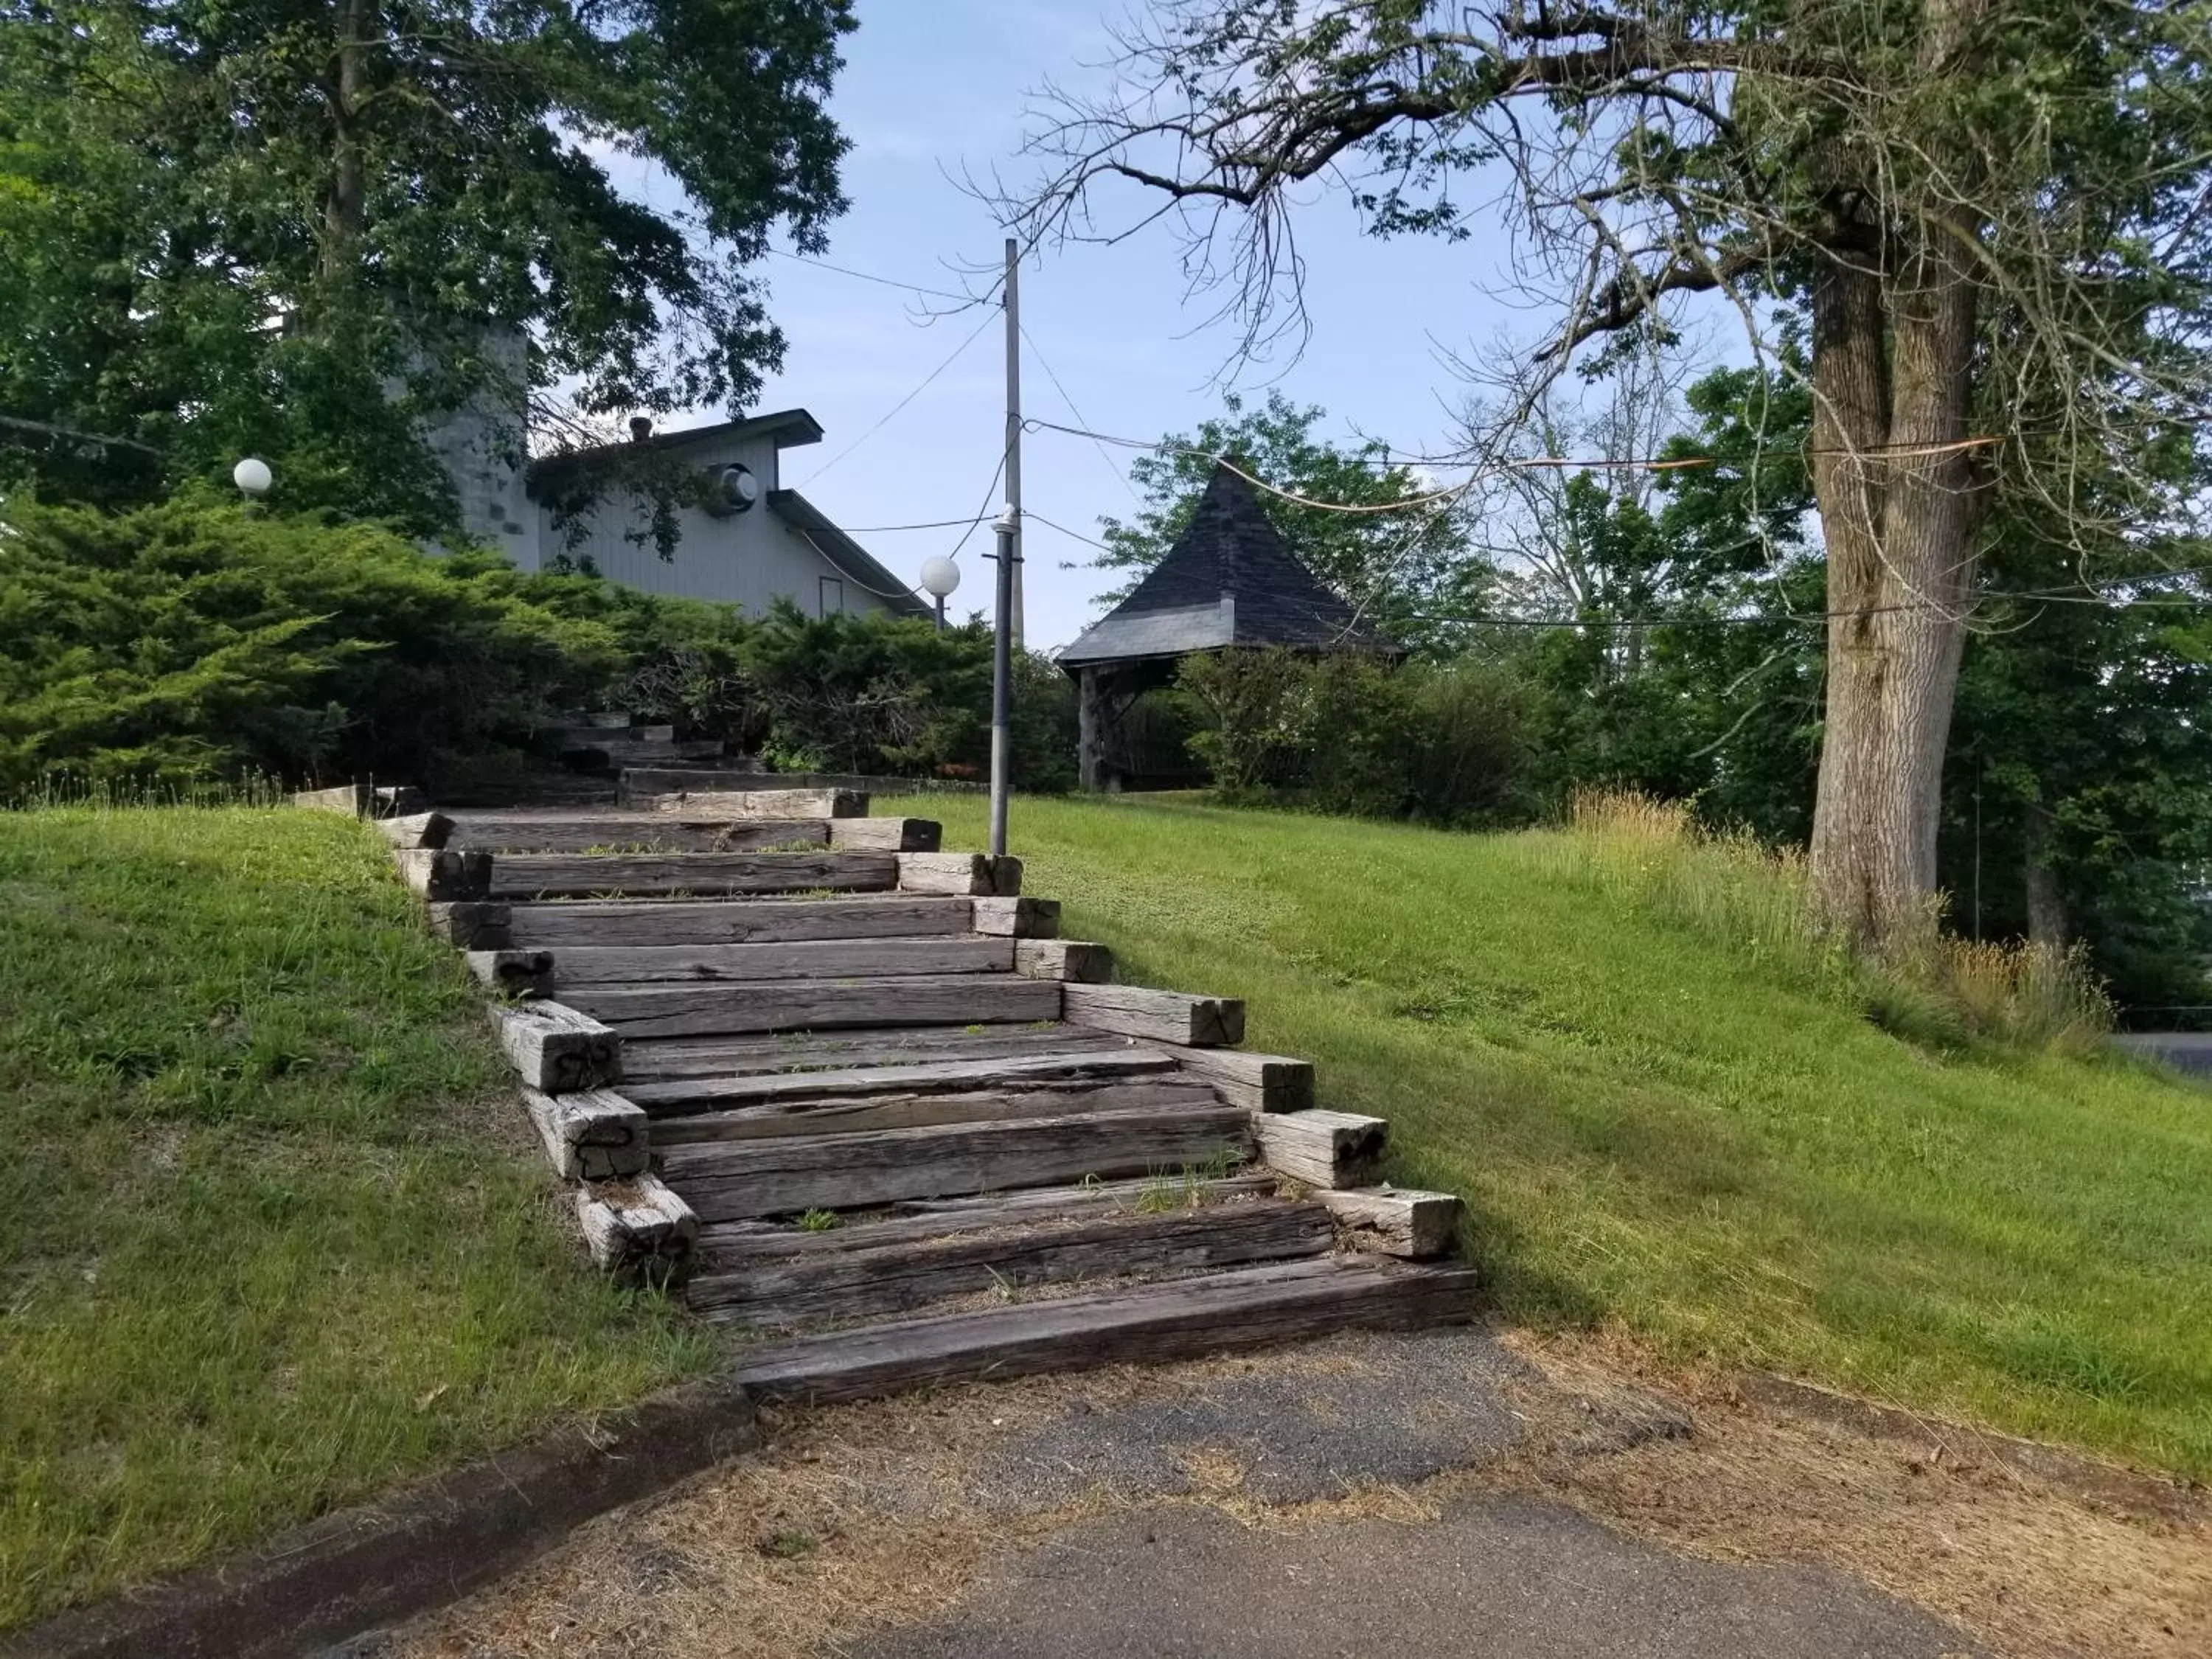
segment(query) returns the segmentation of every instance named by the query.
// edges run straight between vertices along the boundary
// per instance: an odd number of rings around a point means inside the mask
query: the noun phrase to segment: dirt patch
[[[2203,1519],[2160,1518],[2081,1497],[2008,1462],[1960,1455],[1949,1435],[1919,1442],[1787,1411],[1716,1377],[1661,1368],[1620,1340],[1511,1338],[1505,1365],[1440,1347],[1408,1365],[1404,1338],[1347,1338],[1279,1355],[960,1389],[865,1406],[764,1413],[768,1451],[695,1480],[660,1502],[595,1522],[555,1557],[374,1650],[412,1659],[616,1656],[839,1655],[876,1633],[945,1613],[980,1576],[1079,1522],[1150,1506],[1206,1506],[1270,1534],[1370,1519],[1421,1528],[1474,1496],[1526,1492],[1566,1504],[1619,1531],[1688,1556],[1741,1564],[1826,1564],[1949,1621],[2000,1655],[2027,1659],[2070,1653],[2190,1659],[2212,1650],[2212,1534]],[[1519,1426],[1511,1440],[1468,1433],[1462,1466],[1417,1480],[1367,1479],[1348,1466],[1330,1497],[1271,1502],[1310,1434],[1327,1460],[1347,1455],[1327,1423],[1344,1408],[1332,1385],[1386,1394],[1396,1422],[1442,1415],[1468,1390],[1485,1390]],[[1182,1423],[1188,1437],[1125,1457],[1133,1429],[1165,1437]],[[1225,1442],[1219,1425],[1249,1401],[1255,1436]],[[1073,1455],[1089,1432],[1102,1442],[1089,1462]],[[1425,1394],[1394,1395],[1408,1372]]]

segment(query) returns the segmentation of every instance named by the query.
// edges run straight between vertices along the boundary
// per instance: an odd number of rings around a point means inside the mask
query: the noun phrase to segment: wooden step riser
[[[848,1070],[952,1061],[1026,1058],[1106,1052],[1113,1039],[1056,1025],[994,1027],[978,1033],[961,1028],[863,1028],[836,1033],[635,1041],[628,1052],[626,1076],[642,1080],[723,1078],[820,1070]]]
[[[499,898],[620,896],[735,896],[816,891],[891,891],[899,885],[898,854],[884,853],[757,853],[750,854],[675,854],[605,857],[589,854],[532,854],[499,856],[493,862],[489,896]]]
[[[658,1146],[757,1139],[787,1135],[854,1133],[1139,1109],[1192,1109],[1219,1107],[1218,1095],[1203,1085],[1160,1080],[1102,1084],[1047,1085],[1024,1089],[959,1093],[915,1093],[795,1101],[781,1100],[737,1109],[664,1120],[653,1135]]]
[[[814,1320],[862,1318],[907,1313],[951,1298],[1047,1284],[1182,1273],[1317,1256],[1330,1249],[1334,1233],[1328,1213],[1316,1204],[1268,1200],[1200,1211],[1136,1215],[958,1240],[925,1249],[896,1246],[746,1267],[732,1273],[695,1273],[685,1291],[691,1309],[714,1318],[769,1327],[787,1327]]]
[[[678,1036],[880,1026],[895,1021],[918,1025],[1018,1023],[1058,1018],[1060,984],[1010,976],[974,975],[877,980],[777,981],[739,987],[584,986],[564,994],[563,1000],[630,1037]]]
[[[683,819],[643,812],[605,817],[503,818],[466,813],[453,825],[442,845],[504,854],[660,854],[786,851],[834,848],[840,851],[936,852],[941,845],[941,827],[933,821],[908,818],[763,820]]]
[[[732,1109],[741,1105],[876,1093],[961,1092],[1027,1081],[1127,1079],[1172,1074],[1174,1063],[1164,1056],[1141,1050],[1091,1051],[1002,1059],[933,1061],[904,1066],[761,1073],[744,1076],[625,1082],[623,1093],[658,1120],[697,1112]],[[639,1044],[624,1048],[625,1078],[636,1075],[628,1063]]]
[[[949,1316],[795,1340],[755,1352],[738,1367],[735,1380],[757,1399],[823,1402],[865,1398],[928,1385],[1189,1358],[1314,1338],[1350,1329],[1409,1329],[1470,1320],[1478,1307],[1474,1275],[1467,1270],[1398,1268],[1323,1258],[1316,1261],[1231,1272],[1137,1290],[1073,1296],[976,1315]]]
[[[699,902],[672,901],[620,902],[515,903],[508,907],[507,941],[518,948],[669,946],[964,935],[973,929],[974,901],[961,897],[860,896],[830,899],[766,898]]]
[[[1016,941],[967,936],[938,938],[815,941],[714,945],[602,946],[564,947],[551,953],[554,981],[563,991],[583,985],[737,982],[1013,971]]]
[[[1200,1210],[1236,1200],[1274,1197],[1280,1183],[1270,1174],[1243,1174],[1217,1178],[1178,1175],[1092,1183],[1079,1186],[1030,1188],[1018,1192],[906,1201],[823,1231],[779,1222],[749,1220],[725,1222],[702,1231],[700,1260],[708,1271],[734,1272],[745,1265],[902,1244],[933,1244],[975,1232],[1140,1213],[1140,1206],[1170,1200],[1176,1210]]]
[[[1117,1114],[840,1135],[781,1138],[715,1145],[669,1147],[659,1154],[665,1178],[705,1221],[865,1207],[907,1200],[1048,1186],[1242,1162],[1251,1152],[1249,1115],[1233,1108],[1194,1111]]]

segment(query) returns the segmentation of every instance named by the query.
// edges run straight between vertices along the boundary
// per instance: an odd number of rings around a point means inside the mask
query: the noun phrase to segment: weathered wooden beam
[[[502,949],[469,951],[465,957],[471,974],[482,983],[507,996],[543,998],[554,994],[554,962],[550,952]]]
[[[937,821],[909,817],[843,817],[827,820],[830,845],[842,850],[878,850],[896,852],[935,853],[941,847],[942,826]]]
[[[870,1131],[1138,1109],[1217,1108],[1221,1103],[1211,1089],[1200,1085],[1141,1078],[1133,1080],[1048,1080],[974,1091],[884,1092],[859,1096],[773,1100],[757,1104],[663,1120],[655,1143],[663,1147],[708,1142],[755,1139],[786,1135]]]
[[[824,981],[769,981],[743,986],[585,985],[563,992],[572,1005],[638,1036],[669,1036],[901,1024],[960,1024],[1057,1019],[1061,987],[1053,982],[1030,981],[1011,974],[969,974]]]
[[[578,1218],[594,1261],[624,1282],[659,1285],[679,1280],[687,1268],[701,1222],[690,1206],[658,1179],[648,1175],[627,1181],[605,1182],[580,1189],[577,1202]]]
[[[486,853],[426,848],[422,849],[396,849],[392,855],[404,880],[417,895],[432,901],[480,901],[489,897],[494,879],[493,859]]]
[[[289,798],[293,805],[380,819],[416,815],[428,811],[428,801],[422,788],[410,785],[371,787],[359,784],[349,784],[322,789],[294,793]]]
[[[962,936],[818,940],[701,945],[563,946],[552,959],[563,989],[592,983],[719,982],[1012,971],[1015,941]]]
[[[1228,1100],[1256,1112],[1285,1113],[1310,1109],[1316,1104],[1316,1079],[1313,1063],[1303,1060],[1230,1048],[1176,1048],[1170,1051],[1185,1072],[1210,1082]]]
[[[1135,1037],[1195,1047],[1231,1046],[1242,1041],[1245,1023],[1244,1005],[1240,1000],[1209,998],[1139,987],[1070,983],[1064,988],[1064,1018],[1071,1024]]]
[[[974,854],[903,853],[898,854],[898,887],[903,891],[1003,897],[1019,896],[1023,866],[1019,859]]]
[[[898,885],[897,855],[880,853],[781,853],[704,854],[676,853],[629,855],[553,854],[501,855],[490,874],[491,891],[509,898],[617,894],[669,896],[769,893],[817,890],[888,890]]]
[[[1336,1190],[1321,1188],[1313,1193],[1356,1247],[1413,1259],[1427,1259],[1446,1255],[1453,1246],[1462,1208],[1461,1200],[1454,1194],[1404,1189],[1380,1188]]]
[[[802,818],[857,818],[867,816],[870,798],[863,792],[838,788],[792,788],[720,787],[679,791],[655,795],[649,803],[652,811],[696,816],[726,814],[732,817]]]
[[[1251,1148],[1251,1117],[1235,1108],[1218,1107],[1079,1115],[666,1147],[660,1154],[665,1178],[681,1186],[692,1206],[704,1220],[863,1207],[902,1200],[1046,1185],[1240,1162]]]
[[[560,1003],[543,1000],[520,1005],[494,1005],[489,1012],[506,1054],[526,1085],[550,1094],[594,1089],[616,1080],[620,1075],[620,1036],[605,1024]]]
[[[579,853],[736,852],[826,848],[830,844],[829,819],[735,819],[616,811],[540,813],[464,811],[457,815],[451,844],[504,853]]]
[[[596,1089],[555,1095],[526,1087],[522,1090],[523,1101],[556,1174],[563,1179],[597,1182],[643,1176],[650,1164],[647,1114],[611,1090]]]
[[[744,901],[577,902],[514,905],[510,920],[514,944],[524,946],[569,947],[662,946],[958,935],[970,931],[970,900],[888,894],[824,899],[753,898]]]
[[[1104,983],[1112,981],[1113,960],[1109,948],[1102,944],[1081,941],[1023,939],[1016,941],[1013,964],[1017,971],[1031,977],[1081,983]]]
[[[1031,1225],[934,1243],[925,1250],[902,1244],[747,1262],[737,1271],[696,1274],[686,1288],[687,1305],[712,1316],[785,1327],[808,1319],[875,1316],[903,1312],[952,1297],[1030,1285],[1187,1272],[1319,1255],[1329,1249],[1333,1236],[1326,1212],[1314,1204],[1264,1198],[1205,1209],[1109,1213],[1054,1225]]]
[[[981,934],[1030,939],[1048,939],[1057,936],[1062,908],[1059,901],[1028,896],[984,896],[973,899],[973,931]]]
[[[434,902],[425,905],[426,920],[433,933],[462,950],[498,950],[510,947],[511,910],[506,902]]]
[[[1387,1122],[1379,1118],[1322,1109],[1310,1109],[1294,1113],[1255,1115],[1251,1118],[1262,1162],[1288,1177],[1314,1188],[1337,1189],[1364,1187],[1373,1182],[1387,1137]]]
[[[367,793],[360,786],[349,784],[328,788],[293,793],[289,799],[293,805],[307,809],[335,811],[357,817],[362,815]]]
[[[448,846],[454,827],[453,820],[447,815],[434,811],[375,820],[374,826],[392,847],[398,849],[441,848]]]
[[[1099,1079],[1173,1073],[1173,1063],[1157,1051],[1121,1048],[973,1059],[944,1059],[906,1064],[871,1063],[846,1069],[762,1070],[742,1075],[652,1075],[652,1079],[625,1085],[628,1097],[660,1118],[754,1103],[884,1093],[975,1090],[1022,1080]]]

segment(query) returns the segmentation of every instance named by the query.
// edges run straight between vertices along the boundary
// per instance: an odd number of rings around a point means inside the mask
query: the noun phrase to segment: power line
[[[846,276],[916,294],[957,301],[963,304],[988,304],[998,292],[997,281],[981,295],[953,292],[868,272],[816,258],[772,247],[767,251],[775,256],[804,265],[831,271]]]
[[[847,534],[885,533],[963,526],[972,525],[990,515],[987,514],[975,517],[905,524],[854,526],[840,526]]]
[[[1041,523],[1060,533],[1106,552],[1115,551],[1109,544],[1082,532],[1077,532],[1043,515],[1034,509],[1024,507],[1024,518]]]
[[[1028,345],[1075,420],[1087,427],[1088,422],[1025,325],[1020,328],[1021,337]],[[1091,444],[1100,458],[1139,507],[1144,506],[1143,499],[1121,468],[1114,465],[1103,443],[1094,437]]]
[[[988,312],[977,327],[967,337],[917,385],[859,436],[810,474],[804,483],[809,486],[854,451],[906,408],[957,361],[990,324],[993,319]]]

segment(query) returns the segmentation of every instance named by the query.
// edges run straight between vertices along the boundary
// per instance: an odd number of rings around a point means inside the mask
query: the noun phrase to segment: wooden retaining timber
[[[1402,1329],[1471,1319],[1475,1310],[1475,1276],[1471,1271],[1413,1268],[1374,1259],[1316,1261],[1231,1271],[1194,1279],[799,1339],[748,1355],[735,1371],[738,1384],[763,1399],[823,1402],[851,1400],[979,1376],[1004,1378],[1107,1364],[1157,1362],[1295,1340],[1350,1328]]]
[[[965,934],[971,930],[969,902],[949,897],[862,895],[830,899],[758,898],[742,904],[708,902],[515,903],[508,912],[513,944],[526,947],[602,946],[662,946]]]
[[[584,984],[726,981],[876,977],[907,974],[957,974],[1012,971],[1015,965],[1015,942],[968,936],[945,936],[696,945],[581,946],[543,952],[563,989]]]
[[[677,896],[766,894],[826,890],[859,891],[890,890],[899,885],[899,860],[915,855],[874,853],[757,853],[750,854],[653,854],[630,855],[531,854],[501,856],[491,864],[487,893],[434,894],[430,896],[556,897],[614,895]],[[485,858],[482,854],[448,854],[445,857]]]
[[[842,789],[750,788],[725,773],[711,786],[657,801],[653,811],[490,810],[384,817],[380,826],[435,931],[467,951],[471,972],[511,999],[490,1013],[556,1176],[575,1185],[578,1218],[595,1260],[626,1281],[678,1285],[701,1315],[777,1328],[861,1322],[755,1354],[740,1380],[776,1397],[845,1398],[922,1382],[1200,1353],[1356,1326],[1385,1328],[1467,1316],[1472,1274],[1414,1264],[1448,1252],[1459,1228],[1455,1198],[1377,1187],[1382,1121],[1317,1109],[1310,1063],[1242,1051],[1242,1002],[1115,983],[1104,945],[1060,938],[1060,906],[1022,893],[1020,860],[943,851],[934,822],[866,817],[865,795]],[[996,1306],[1018,1288],[1041,1299]]]
[[[678,1186],[704,1220],[860,1207],[903,1200],[1148,1174],[1243,1161],[1251,1147],[1250,1116],[1233,1108],[1168,1109],[676,1146],[661,1153],[663,1178]]]

